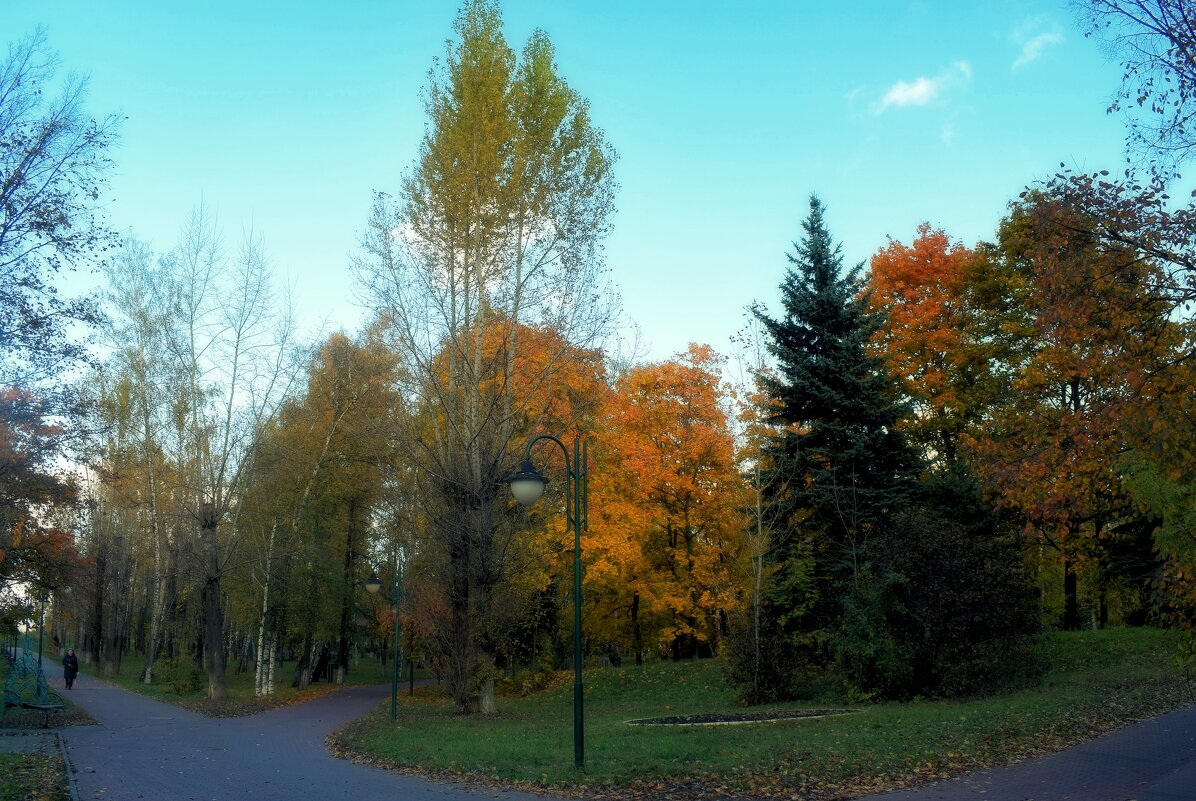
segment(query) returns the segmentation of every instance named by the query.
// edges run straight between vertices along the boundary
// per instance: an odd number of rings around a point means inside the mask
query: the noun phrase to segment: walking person
[[[68,690],[72,688],[79,669],[79,664],[78,659],[73,650],[68,649],[67,653],[64,657],[62,661],[64,672],[65,685]]]

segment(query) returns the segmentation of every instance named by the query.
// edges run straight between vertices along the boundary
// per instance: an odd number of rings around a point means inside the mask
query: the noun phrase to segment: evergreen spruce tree
[[[760,380],[774,404],[773,422],[784,427],[770,449],[766,500],[773,530],[785,532],[785,542],[774,551],[776,561],[764,608],[780,634],[773,649],[772,689],[756,700],[789,696],[803,668],[822,668],[833,653],[832,632],[842,620],[845,600],[867,574],[869,540],[886,536],[889,520],[911,499],[921,463],[894,425],[906,411],[883,361],[866,346],[883,321],[863,302],[860,264],[845,271],[840,247],[834,244],[826,227],[822,202],[812,196],[803,239],[796,244],[781,288],[784,315],[775,319],[758,306],[753,310],[767,332],[777,372]]]

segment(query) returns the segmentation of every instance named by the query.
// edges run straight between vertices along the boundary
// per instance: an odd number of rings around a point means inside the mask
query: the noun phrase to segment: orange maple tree
[[[977,410],[968,391],[967,375],[975,360],[965,330],[964,292],[967,267],[976,258],[971,251],[949,238],[945,232],[922,222],[911,245],[892,240],[872,258],[868,298],[873,308],[885,311],[887,322],[874,339],[875,346],[885,355],[891,370],[914,407],[915,414],[904,423],[910,440],[937,462],[950,465],[957,457],[957,437]]]
[[[600,440],[604,463],[590,485],[593,496],[587,582],[602,608],[600,618],[609,621],[607,636],[630,644],[638,660],[651,645],[669,650],[674,657],[711,652],[726,627],[726,615],[743,605],[741,558],[745,558],[741,481],[735,466],[732,435],[725,409],[727,390],[720,381],[721,359],[709,346],[694,345],[674,360],[635,367],[619,378],[603,412]]]

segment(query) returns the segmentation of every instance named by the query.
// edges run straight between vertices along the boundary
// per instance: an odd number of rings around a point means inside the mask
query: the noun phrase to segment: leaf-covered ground
[[[70,795],[61,757],[33,754],[0,752],[0,801],[70,801]]]
[[[4,718],[2,729],[29,729],[51,727],[86,725],[95,724],[95,719],[85,711],[75,706],[68,701],[65,710],[47,713],[35,710],[17,709],[9,709]]]
[[[992,698],[861,706],[857,715],[734,726],[630,726],[628,719],[736,710],[737,706],[716,662],[670,663],[586,672],[586,772],[573,771],[571,686],[556,687],[531,698],[504,698],[501,714],[489,718],[461,717],[431,688],[411,701],[404,697],[397,725],[390,722],[386,705],[328,738],[334,754],[428,778],[604,799],[708,799],[729,797],[831,799],[908,786],[1061,750],[1124,724],[1160,714],[1196,700],[1191,683],[1173,661],[1169,634],[1148,629],[1050,635],[1044,645],[1050,666],[1041,686]]]

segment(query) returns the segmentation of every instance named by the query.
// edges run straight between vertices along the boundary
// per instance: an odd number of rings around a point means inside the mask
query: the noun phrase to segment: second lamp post
[[[574,532],[574,663],[575,671],[574,694],[574,740],[575,764],[578,769],[584,768],[584,724],[582,662],[582,587],[581,542],[582,532],[588,529],[588,457],[586,444],[578,436],[573,439],[572,460],[568,449],[561,440],[551,435],[539,435],[528,443],[523,462],[518,472],[510,476],[507,480],[516,499],[525,506],[535,503],[542,495],[549,479],[536,470],[531,458],[532,447],[542,440],[550,440],[560,447],[566,462],[566,508],[567,524]]]
[[[398,681],[400,669],[400,637],[399,604],[401,596],[401,571],[399,561],[396,554],[395,565],[395,579],[391,601],[394,624],[394,652],[392,666],[392,680],[390,717],[392,721],[397,720],[397,703]],[[367,591],[372,594],[378,593],[382,586],[382,582],[375,573],[370,575],[365,584]]]

